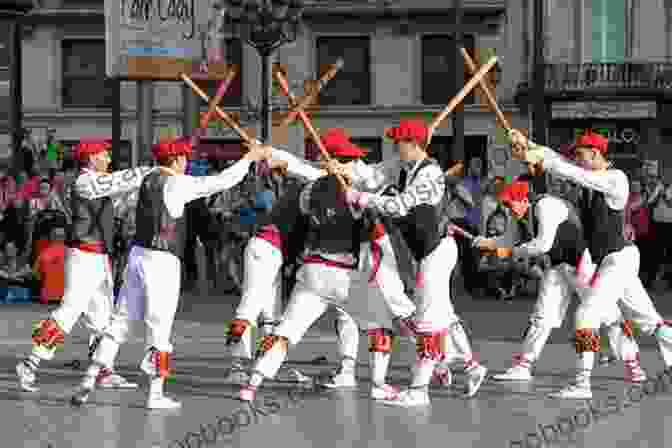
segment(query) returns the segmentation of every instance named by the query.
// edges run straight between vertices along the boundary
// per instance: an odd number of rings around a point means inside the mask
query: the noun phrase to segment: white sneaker
[[[438,385],[442,387],[450,387],[452,383],[452,371],[448,368],[444,368],[438,367],[433,371],[432,383]]]
[[[240,366],[232,366],[228,371],[226,375],[223,379],[224,383],[228,384],[237,385],[241,385],[246,384],[249,380],[249,374]]]
[[[103,389],[134,389],[138,388],[138,384],[130,382],[120,375],[109,369],[101,369],[96,379],[96,386]]]
[[[400,392],[398,388],[387,384],[380,386],[374,384],[371,388],[370,395],[372,399],[377,400],[393,400],[398,396]]]
[[[303,373],[296,369],[292,368],[282,368],[276,376],[276,380],[281,381],[299,383],[307,383],[312,381],[312,378],[303,374]]]
[[[549,398],[564,399],[580,399],[578,400],[592,399],[592,393],[591,389],[589,385],[584,385],[570,384],[558,392],[553,393],[549,394]]]
[[[147,401],[146,406],[147,409],[178,409],[181,407],[181,403],[171,398],[164,396],[156,396],[154,397],[150,396]]]
[[[519,365],[514,365],[503,373],[494,375],[493,378],[498,381],[529,381],[532,379],[532,375],[530,369]]]
[[[399,392],[394,398],[381,400],[382,403],[389,406],[405,407],[428,406],[431,404],[428,391],[425,389],[406,389],[406,390]]]
[[[488,369],[481,365],[480,365],[467,372],[467,385],[465,393],[467,397],[473,397],[477,392],[481,386],[487,375]]]
[[[29,392],[35,392],[39,391],[39,387],[37,387],[36,382],[36,375],[24,362],[20,362],[16,367],[16,371],[18,378],[19,384],[22,391]]]
[[[319,381],[318,384],[324,387],[329,388],[348,388],[357,387],[357,382],[354,373],[339,373],[334,375],[323,381]]]

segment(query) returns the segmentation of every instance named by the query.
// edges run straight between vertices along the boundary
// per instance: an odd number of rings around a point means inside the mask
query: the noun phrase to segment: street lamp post
[[[276,49],[295,40],[300,29],[301,19],[304,7],[302,0],[229,0],[224,3],[221,13],[225,18],[223,26],[230,27],[232,34],[256,49],[261,59],[262,72],[261,93],[261,141],[270,144],[272,124],[272,58]]]

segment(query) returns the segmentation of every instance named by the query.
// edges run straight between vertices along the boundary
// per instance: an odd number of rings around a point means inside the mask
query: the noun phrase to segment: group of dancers
[[[530,219],[534,233],[529,241],[511,248],[494,239],[469,235],[442,219],[449,193],[447,174],[426,150],[433,130],[420,120],[403,120],[385,133],[395,144],[395,157],[373,165],[362,160],[368,151],[353,144],[344,129],[329,129],[320,137],[327,153],[319,166],[258,142],[250,144],[242,159],[216,176],[194,177],[184,174],[193,147],[189,139],[166,140],[151,147],[158,166],[109,172],[109,141],[81,141],[75,151],[82,168],[72,197],[73,223],[68,240],[65,295],[59,308],[34,328],[31,353],[15,367],[22,391],[38,392],[36,375],[41,362],[50,360],[81,316],[91,331],[90,364],[70,403],[83,406],[96,388],[138,388],[113,370],[120,346],[128,339],[130,320],[144,321],[146,352],[139,366],[148,379],[147,409],[179,409],[180,403],[164,394],[164,383],[171,370],[172,329],[180,293],[181,262],[186,238],[184,211],[186,203],[232,188],[248,175],[252,163],[300,177],[303,184],[279,197],[245,249],[242,298],[226,333],[226,351],[233,361],[223,382],[240,385],[239,399],[252,402],[263,381],[280,375],[289,350],[330,307],[336,311],[340,366],[332,375],[319,381],[326,388],[357,387],[355,369],[361,330],[366,332],[370,341],[371,399],[393,406],[429,406],[429,384],[434,381],[447,388],[452,384],[451,368],[457,363],[466,373],[465,396],[473,397],[487,377],[488,369],[476,360],[464,325],[453,307],[449,279],[458,260],[457,238],[470,237],[470,244],[487,254],[516,259],[549,258],[520,351],[507,371],[492,378],[497,381],[531,381],[534,366],[553,328],[560,327],[573,297],[579,300],[575,323],[576,377],[553,397],[591,399],[591,374],[600,345],[600,328],[604,326],[612,353],[624,363],[627,382],[642,383],[645,379],[632,329],[633,321],[644,334],[654,334],[667,369],[672,363],[672,325],[661,318],[638,277],[639,251],[623,237],[624,211],[629,192],[627,175],[609,165],[606,138],[590,133],[579,137],[570,158],[531,142],[519,130],[508,131],[513,157],[527,163],[536,185],[547,185],[545,194],[531,196],[529,175],[503,186],[498,197],[517,219]],[[136,229],[120,291],[115,302],[110,261],[114,207],[130,193],[137,193]],[[395,337],[415,337],[417,350],[409,386],[403,390],[386,382]],[[297,258],[301,261],[288,305],[282,311],[281,286],[283,266]],[[400,251],[408,251],[416,269],[414,294],[410,297],[400,274]],[[574,183],[582,192],[574,203],[554,186],[560,181]],[[257,325],[264,337],[260,349],[253,354],[253,329]],[[284,369],[295,382],[313,381],[295,369]]]

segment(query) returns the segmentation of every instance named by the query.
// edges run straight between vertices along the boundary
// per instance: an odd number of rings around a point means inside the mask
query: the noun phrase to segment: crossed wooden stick
[[[497,105],[494,97],[490,91],[484,79],[485,75],[496,65],[498,59],[495,55],[485,64],[477,70],[473,61],[463,47],[461,52],[469,69],[474,75],[461,90],[433,120],[429,126],[432,132],[464,99],[477,85],[482,89],[490,105],[503,127],[510,129],[510,125]],[[222,88],[226,85],[226,80],[221,84],[216,96],[213,100],[185,74],[181,74],[181,79],[205,101],[209,103],[208,113],[201,122],[202,127],[207,124],[213,111],[249,145],[256,142],[218,105],[226,90]],[[297,100],[295,95],[290,91],[287,81],[282,73],[278,71],[275,76],[284,94],[288,97],[291,107],[290,115],[296,112],[327,162],[331,159],[318,133],[307,114],[303,109],[312,99],[309,94],[301,101]],[[312,93],[312,97],[316,96],[323,87],[336,73],[342,66],[342,62],[336,64],[337,70],[331,70],[323,75],[316,91]],[[337,176],[342,187],[346,190],[346,184],[342,176]],[[236,73],[227,75],[229,82]],[[433,131],[427,143],[429,145]]]

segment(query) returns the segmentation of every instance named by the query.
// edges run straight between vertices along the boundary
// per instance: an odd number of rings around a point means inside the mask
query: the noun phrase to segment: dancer
[[[153,154],[159,165],[159,169],[146,176],[140,189],[136,215],[136,229],[134,243],[130,253],[118,302],[118,307],[94,355],[93,360],[71,402],[75,407],[85,403],[96,385],[94,380],[101,369],[108,368],[114,362],[120,345],[127,339],[129,318],[144,321],[146,325],[146,353],[141,363],[141,368],[149,377],[149,389],[146,407],[150,409],[171,409],[180,407],[180,403],[164,395],[164,382],[169,372],[169,361],[173,346],[170,341],[173,323],[180,293],[180,260],[183,254],[185,238],[184,208],[187,203],[233,187],[247,176],[251,162],[270,158],[271,148],[253,144],[242,159],[230,168],[215,176],[192,177],[184,174],[193,146],[185,139],[160,142],[152,147]]]
[[[273,335],[266,336],[262,349],[263,353],[256,361],[247,385],[241,387],[240,400],[253,401],[257,390],[265,378],[273,378],[286,358],[289,344],[296,345],[313,323],[331,306],[347,310],[353,286],[358,274],[357,269],[362,248],[361,242],[368,240],[365,221],[362,214],[343,206],[343,196],[335,175],[329,175],[310,183],[300,192],[299,203],[301,213],[309,217],[304,263],[297,273],[297,282],[285,312]],[[370,328],[373,377],[371,395],[373,399],[384,399],[396,395],[397,391],[386,384],[385,379],[392,343],[393,324],[387,303],[369,295],[366,308],[370,316],[373,308],[381,311],[372,320],[376,328]],[[350,178],[354,162],[366,154],[364,150],[352,144],[342,129],[330,129],[323,138],[324,145],[332,158],[329,171],[339,173],[345,178]],[[349,337],[357,336],[348,341],[341,341],[341,348],[348,349],[349,353],[342,353],[340,379],[334,381],[334,386],[355,385],[354,375],[358,336],[351,331],[341,332]],[[403,285],[397,271],[389,279],[385,271],[374,274],[384,286],[382,296],[393,290],[403,292]],[[413,304],[406,298],[409,310],[407,315],[412,312]]]
[[[108,173],[111,144],[106,140],[83,140],[73,149],[82,169],[76,181],[71,200],[72,220],[67,246],[65,292],[60,306],[47,319],[40,321],[33,333],[33,345],[30,355],[16,366],[20,389],[29,392],[37,392],[36,373],[42,360],[52,360],[57,349],[63,346],[65,335],[70,333],[74,325],[83,314],[86,326],[93,332],[89,345],[89,352],[93,350],[109,322],[113,307],[113,281],[110,256],[113,252],[114,231],[113,216],[113,198],[139,189],[144,176],[152,168],[142,167]],[[113,371],[111,363],[106,369],[100,370],[95,378],[98,386],[104,388],[136,388],[137,384],[131,383]]]
[[[629,192],[628,176],[622,171],[612,168],[607,158],[608,140],[601,135],[590,133],[580,136],[576,142],[575,155],[578,166],[550,149],[530,142],[520,131],[513,130],[508,133],[512,146],[512,153],[515,158],[532,163],[543,163],[543,168],[548,172],[581,185],[584,189],[579,211],[590,253],[596,264],[595,272],[577,310],[575,342],[577,357],[577,371],[574,381],[560,391],[551,395],[556,398],[577,399],[590,399],[592,395],[590,379],[596,354],[600,349],[600,339],[597,329],[606,310],[616,301],[623,312],[633,320],[644,334],[652,334],[657,338],[661,354],[667,368],[672,364],[672,327],[659,315],[638,276],[639,256],[638,248],[624,239],[624,210]]]
[[[445,228],[441,226],[440,208],[445,192],[445,177],[437,162],[430,158],[423,147],[427,142],[429,130],[421,120],[402,120],[399,126],[388,131],[387,136],[393,139],[398,149],[400,158],[378,167],[356,166],[360,182],[356,176],[354,182],[370,189],[397,174],[400,194],[390,197],[353,190],[347,194],[347,203],[361,209],[371,209],[382,215],[399,218],[399,226],[406,242],[418,265],[416,280],[417,319],[415,325],[417,335],[417,358],[410,387],[384,403],[399,406],[421,406],[430,404],[428,387],[438,361],[446,356],[443,336],[448,334],[453,345],[464,361],[467,378],[466,396],[471,397],[477,392],[486,376],[487,369],[474,358],[468,338],[462,323],[455,313],[449,296],[445,297],[450,284],[448,280],[457,261],[457,246],[451,235],[445,235]]]
[[[251,367],[253,345],[252,330],[254,323],[258,322],[262,337],[271,335],[281,314],[282,267],[285,260],[292,261],[303,247],[303,235],[291,236],[295,231],[301,234],[301,215],[298,205],[298,199],[301,186],[306,184],[302,181],[300,185],[292,188],[276,200],[270,213],[266,217],[266,222],[259,222],[260,228],[247,244],[244,253],[244,275],[241,299],[227,332],[226,343],[229,353],[233,356],[232,366],[224,379],[226,383],[242,385],[250,379],[246,369]],[[303,177],[308,180],[316,179],[327,172],[306,165]],[[296,369],[287,370],[290,379],[299,382],[305,382],[311,380]],[[345,326],[336,328],[352,328],[351,320],[344,316]],[[358,329],[355,323],[355,335]]]
[[[513,248],[510,255],[514,260],[535,258],[547,255],[550,259],[550,266],[546,269],[539,288],[538,297],[525,332],[520,353],[513,355],[513,366],[504,373],[493,376],[496,381],[528,381],[532,379],[532,367],[538,358],[553,329],[561,326],[574,293],[581,295],[582,281],[578,276],[583,275],[591,263],[582,226],[575,208],[557,189],[537,198],[531,206],[532,227],[535,233],[532,240]],[[631,334],[628,322],[623,320],[615,302],[604,318],[614,351],[625,364],[627,382],[644,382],[646,376],[639,363],[639,349]],[[528,211],[530,207],[528,198],[529,188],[526,182],[518,181],[506,186],[500,195],[500,201],[509,208],[516,219],[530,218]],[[482,250],[495,251],[508,255],[506,248],[497,247],[496,240],[479,238],[473,243]],[[546,178],[546,184],[552,187],[553,181],[549,175],[541,175]]]

